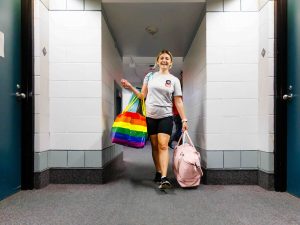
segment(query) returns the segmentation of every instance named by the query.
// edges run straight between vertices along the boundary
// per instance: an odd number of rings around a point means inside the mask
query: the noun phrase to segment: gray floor
[[[159,191],[156,185],[151,181],[154,171],[151,159],[150,146],[143,150],[131,149],[126,149],[124,153],[125,171],[113,181],[104,185],[52,185],[40,190],[22,191],[0,202],[0,224],[52,225],[56,224],[71,225],[95,224],[112,225],[191,225],[247,224],[252,225],[256,224],[267,225],[289,225],[300,224],[300,199],[285,193],[280,193],[267,191],[257,186],[219,186],[203,185],[197,189],[189,190],[184,190],[177,187],[170,191],[166,192]]]

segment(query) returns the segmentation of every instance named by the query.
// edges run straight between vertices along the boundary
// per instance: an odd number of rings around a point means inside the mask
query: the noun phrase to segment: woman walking
[[[174,97],[174,103],[182,120],[182,130],[184,131],[188,129],[187,120],[184,110],[181,87],[179,79],[170,73],[169,71],[172,66],[173,60],[172,54],[168,50],[163,50],[156,56],[156,64],[159,68],[159,71],[154,73],[150,72],[145,76],[142,88],[140,92],[130,84],[127,80],[123,79],[120,81],[123,87],[130,90],[140,99],[146,99],[146,114],[147,130],[150,138],[152,149],[152,155],[156,171],[154,181],[159,183],[159,188],[162,189],[171,188],[172,186],[167,176],[169,157],[168,144],[173,126],[172,100]]]

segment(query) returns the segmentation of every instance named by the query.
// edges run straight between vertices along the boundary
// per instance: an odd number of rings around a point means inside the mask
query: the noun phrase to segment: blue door
[[[4,33],[4,58],[0,56],[0,200],[20,190],[21,182],[21,105],[16,98],[17,84],[20,84],[21,74],[20,67],[21,69],[21,37],[21,0],[0,0],[0,32]]]
[[[300,197],[300,13],[300,0],[288,0],[288,59],[288,93],[284,96],[288,101],[288,117],[287,144],[288,142],[287,151],[287,191],[292,194]]]

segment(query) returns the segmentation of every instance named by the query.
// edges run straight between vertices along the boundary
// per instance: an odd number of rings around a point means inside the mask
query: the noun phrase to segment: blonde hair
[[[164,54],[168,54],[170,56],[171,62],[170,69],[171,69],[173,61],[173,57],[170,51],[169,51],[165,49],[161,51],[160,51],[157,56],[156,59],[155,63],[153,68],[155,69],[157,67],[157,63],[160,56],[160,55]]]

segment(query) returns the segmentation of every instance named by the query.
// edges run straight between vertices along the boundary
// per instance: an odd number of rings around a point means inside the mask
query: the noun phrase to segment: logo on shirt
[[[166,80],[165,86],[167,87],[171,87],[171,80]]]

